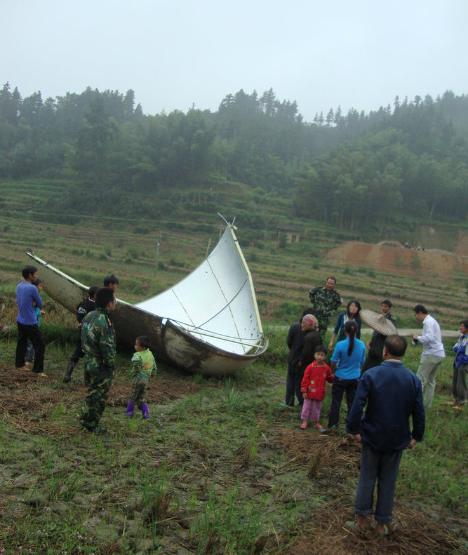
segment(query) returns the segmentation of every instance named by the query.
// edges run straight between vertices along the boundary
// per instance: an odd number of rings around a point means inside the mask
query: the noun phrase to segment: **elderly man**
[[[340,295],[336,290],[336,278],[333,276],[328,276],[324,287],[317,287],[309,291],[309,296],[313,309],[313,314],[317,317],[322,344],[324,341],[328,326],[329,320],[333,312],[338,309],[342,302]]]
[[[421,381],[425,408],[430,408],[433,400],[436,383],[436,372],[445,357],[445,352],[442,340],[440,327],[437,321],[431,316],[423,305],[416,305],[414,309],[416,320],[423,324],[423,331],[421,335],[414,335],[413,340],[418,343],[422,344],[423,348],[417,374]]]
[[[425,422],[421,383],[411,370],[404,367],[401,360],[406,351],[407,343],[403,337],[396,335],[386,337],[383,354],[384,362],[379,366],[369,369],[360,379],[357,391],[347,419],[347,430],[362,446],[359,483],[357,489],[355,509],[356,523],[348,523],[348,527],[367,528],[370,524],[369,518],[373,513],[377,524],[377,532],[383,535],[388,533],[392,515],[396,482],[403,450],[414,445],[423,439]],[[375,514],[373,510],[373,493],[377,481],[377,496]],[[409,417],[412,417],[412,432],[409,426]],[[364,418],[362,418],[364,406],[366,406]]]
[[[315,348],[321,344],[320,335],[318,331],[318,323],[316,317],[310,314],[305,314],[300,321],[300,325],[294,324],[291,327],[288,336],[288,345],[290,348],[290,355],[288,359],[288,372],[286,388],[286,405],[290,406],[294,406],[294,396],[296,396],[299,405],[303,405],[303,396],[301,390],[301,383],[305,369],[314,359]]]

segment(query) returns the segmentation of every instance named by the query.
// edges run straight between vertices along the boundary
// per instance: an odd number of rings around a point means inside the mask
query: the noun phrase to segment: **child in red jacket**
[[[314,358],[314,362],[307,366],[301,384],[301,391],[304,396],[304,401],[301,416],[302,423],[299,427],[303,430],[307,428],[309,418],[314,423],[316,428],[320,431],[324,430],[320,423],[320,417],[322,402],[325,396],[325,381],[332,383],[334,378],[331,368],[325,362],[325,358],[327,354],[327,350],[323,345],[315,348]]]

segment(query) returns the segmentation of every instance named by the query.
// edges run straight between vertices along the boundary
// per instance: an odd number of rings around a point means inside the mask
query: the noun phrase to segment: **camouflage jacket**
[[[103,365],[114,369],[116,350],[116,341],[114,328],[105,309],[98,308],[87,314],[82,321],[81,342],[86,358],[89,362],[94,362],[98,365]]]
[[[334,289],[329,290],[325,287],[317,287],[309,291],[309,297],[312,305],[315,310],[314,313],[316,316],[320,316],[328,318],[342,303],[339,293]]]

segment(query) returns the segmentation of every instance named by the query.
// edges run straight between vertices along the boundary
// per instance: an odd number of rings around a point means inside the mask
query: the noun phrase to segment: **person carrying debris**
[[[367,356],[362,369],[362,373],[366,371],[370,368],[380,365],[383,360],[383,349],[385,340],[388,335],[394,331],[392,326],[389,326],[390,332],[388,333],[383,333],[374,329],[372,336],[367,345],[368,349]],[[381,315],[395,326],[395,320],[391,314],[392,302],[388,299],[386,299],[381,302]],[[365,322],[373,328],[373,322],[369,323]],[[370,312],[368,311],[363,313],[366,314]]]
[[[132,364],[132,376],[133,390],[131,398],[128,402],[126,413],[127,417],[133,417],[135,404],[141,411],[144,419],[149,419],[149,409],[145,399],[146,390],[150,377],[156,370],[156,365],[154,357],[149,348],[150,345],[148,337],[144,336],[136,337],[135,344],[135,352],[131,360]]]
[[[385,338],[395,332],[394,328],[392,326],[388,326],[390,331],[384,333],[375,329],[374,319],[378,323],[378,318],[377,313],[372,314],[367,310],[361,315],[361,319],[364,316],[369,315],[370,321],[364,322],[369,325],[373,330],[371,339],[367,344],[367,356],[362,369],[363,372],[380,364],[382,364],[383,358],[383,347],[385,342]],[[385,332],[385,322],[381,319],[384,318],[395,325],[395,320],[392,315],[392,301],[385,299],[380,304],[380,310],[381,314],[380,319],[382,326],[382,328]]]
[[[76,347],[71,357],[65,374],[63,380],[64,383],[69,383],[71,380],[74,368],[78,365],[79,361],[84,355],[81,343],[81,335],[82,321],[87,314],[95,309],[95,297],[99,288],[97,286],[93,286],[88,289],[88,297],[78,305],[75,315],[77,320],[79,329]],[[85,372],[85,385],[88,385],[88,378]]]
[[[109,317],[110,313],[115,309],[116,303],[112,289],[102,288],[96,293],[96,309],[85,316],[82,322],[81,338],[85,359],[85,370],[89,378],[88,393],[80,420],[81,424],[86,430],[97,433],[106,431],[100,426],[100,420],[105,408],[105,403],[112,383],[115,364],[116,348],[116,340],[114,328]]]
[[[340,295],[336,290],[336,278],[333,276],[328,276],[324,287],[317,287],[309,291],[309,296],[313,310],[313,314],[317,317],[322,344],[324,342],[330,318],[333,312],[338,309],[342,302]]]
[[[418,377],[403,365],[401,360],[407,350],[407,343],[404,337],[390,334],[385,340],[382,364],[367,371],[361,377],[352,406],[347,418],[347,431],[362,446],[359,483],[357,489],[355,506],[356,522],[345,523],[347,528],[365,529],[371,526],[370,518],[373,514],[377,525],[376,532],[386,536],[390,531],[396,483],[401,457],[404,449],[413,447],[424,438],[425,418],[421,383]],[[377,498],[374,512],[373,504],[374,489],[377,481]],[[412,420],[412,431],[409,425],[410,416]]]

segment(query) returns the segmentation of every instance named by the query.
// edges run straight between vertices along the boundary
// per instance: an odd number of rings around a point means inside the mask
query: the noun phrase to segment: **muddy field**
[[[272,357],[232,380],[209,380],[163,368],[152,382],[149,391],[151,418],[147,423],[138,416],[129,421],[124,415],[125,404],[131,388],[126,371],[126,352],[119,356],[118,369],[103,421],[110,435],[97,438],[80,430],[77,419],[85,390],[81,384],[82,368],[78,368],[72,385],[62,384],[60,379],[69,346],[59,347],[51,343],[46,355],[47,379],[12,369],[13,343],[1,343],[0,368],[0,479],[2,484],[0,546],[4,553],[97,554],[128,553],[245,555],[256,553],[284,554],[433,553],[463,553],[468,545],[464,489],[466,453],[461,450],[467,415],[455,416],[446,404],[450,368],[445,366],[434,414],[430,416],[427,442],[405,455],[400,478],[396,516],[398,528],[390,538],[378,539],[372,531],[363,535],[347,531],[343,525],[352,518],[353,497],[359,468],[359,448],[343,434],[324,436],[311,429],[300,431],[297,411],[278,408],[283,392],[284,373],[281,358],[273,365],[276,338],[272,338]]]

